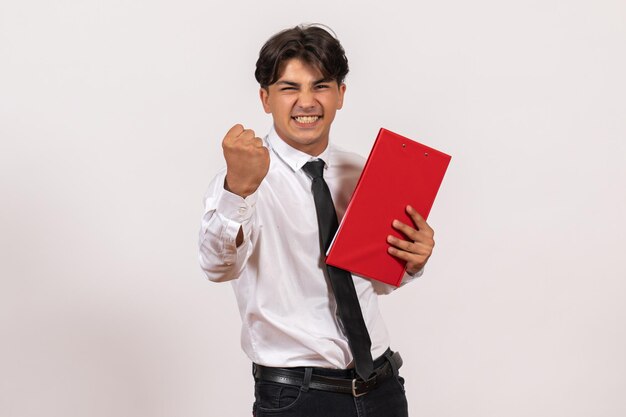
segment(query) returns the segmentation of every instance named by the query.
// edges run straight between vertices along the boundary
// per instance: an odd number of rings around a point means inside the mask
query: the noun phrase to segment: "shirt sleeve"
[[[375,291],[377,294],[382,295],[390,294],[398,288],[403,286],[412,281],[420,277],[424,273],[424,268],[423,268],[414,274],[410,274],[405,270],[404,274],[399,287],[394,286],[380,281],[372,280],[371,281]]]
[[[209,281],[222,282],[239,278],[251,253],[252,247],[251,239],[255,225],[255,209],[257,193],[243,198],[224,189],[225,172],[216,177],[209,187],[205,200],[205,209],[202,219],[199,237],[199,263]],[[243,243],[237,248],[236,239],[241,228],[243,232]]]
[[[410,274],[409,272],[405,270],[405,272],[401,282],[400,286],[403,286],[410,282],[411,282],[418,278],[422,276],[424,272],[424,267],[418,271],[414,274]]]

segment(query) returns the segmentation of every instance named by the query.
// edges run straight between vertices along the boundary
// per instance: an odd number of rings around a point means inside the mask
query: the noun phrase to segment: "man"
[[[363,158],[329,144],[329,132],[337,110],[342,109],[348,64],[340,42],[321,27],[300,26],[275,34],[262,48],[257,62],[255,76],[260,85],[260,98],[265,111],[273,116],[273,128],[263,140],[239,124],[229,130],[222,142],[226,168],[216,176],[209,187],[200,236],[200,263],[207,277],[214,282],[231,281],[242,318],[242,347],[254,364],[255,390],[254,416],[264,416],[407,416],[407,406],[402,379],[399,375],[400,356],[389,349],[388,335],[377,305],[377,295],[389,293],[393,287],[325,266],[323,254],[329,242],[321,240],[329,225],[342,217],[365,162]],[[434,247],[433,231],[415,210],[407,205],[407,211],[415,224],[408,225],[395,220],[393,226],[405,236],[405,240],[388,236],[389,253],[407,263],[403,284],[420,275]],[[322,205],[330,202],[330,215],[325,217]]]

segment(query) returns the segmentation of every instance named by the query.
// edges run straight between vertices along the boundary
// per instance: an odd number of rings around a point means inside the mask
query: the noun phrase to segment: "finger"
[[[388,247],[388,253],[393,256],[401,260],[415,264],[419,264],[423,262],[426,258],[426,256],[404,251],[394,247]]]
[[[413,241],[418,240],[419,236],[419,234],[417,230],[410,226],[396,219],[394,219],[392,223],[392,227],[397,230],[404,234],[407,238]]]
[[[237,139],[249,140],[255,138],[255,132],[251,129],[244,129],[237,137]]]
[[[392,245],[396,248],[402,251],[408,252],[413,254],[425,256],[430,256],[434,247],[434,241],[425,242],[423,243],[418,241],[414,242],[410,242],[405,240],[399,239],[395,236],[389,235],[387,238],[387,242]]]
[[[404,251],[411,252],[411,246],[413,242],[412,242],[405,240],[400,239],[392,235],[388,235],[387,240],[388,243],[399,249]]]
[[[429,257],[432,253],[434,246],[427,243],[421,243],[415,242],[411,247],[411,252],[417,255],[425,257]]]
[[[429,226],[425,219],[410,205],[407,204],[406,211],[409,215],[413,221],[418,230],[422,230],[426,231],[430,233],[434,233],[433,229]]]
[[[269,153],[269,149],[266,147],[262,145],[261,145],[259,149],[260,152],[262,153],[265,160],[268,161],[267,166],[269,169],[269,160],[270,158]]]
[[[253,145],[256,147],[264,147],[264,143],[262,139],[258,137],[255,137],[253,140]]]
[[[243,126],[240,124],[236,124],[227,132],[222,142],[222,145],[224,149],[228,148],[235,144],[236,141],[238,137],[244,130]]]
[[[397,220],[393,221],[392,226],[406,236],[407,239],[403,241],[409,241],[409,243],[421,243],[430,246],[434,247],[434,233],[432,229],[426,230],[416,230],[410,226],[403,223]],[[392,234],[388,236],[394,237]],[[402,239],[395,238],[401,241]]]
[[[244,129],[243,125],[239,124],[236,124],[227,132],[226,137],[236,137],[240,135],[244,130]]]

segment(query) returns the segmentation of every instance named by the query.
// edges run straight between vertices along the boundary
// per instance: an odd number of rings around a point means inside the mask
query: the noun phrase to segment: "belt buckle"
[[[358,397],[362,396],[366,394],[373,388],[377,385],[378,372],[375,372],[372,377],[365,381],[355,377],[352,381],[352,394],[354,397]],[[360,381],[366,389],[365,392],[357,393],[357,381]]]
[[[361,393],[357,393],[357,389],[356,385],[357,381],[357,377],[352,380],[352,394],[355,398],[358,397],[365,395],[367,392],[368,391]]]

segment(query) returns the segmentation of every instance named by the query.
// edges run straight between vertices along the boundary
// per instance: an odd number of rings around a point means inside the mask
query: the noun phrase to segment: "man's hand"
[[[433,239],[434,235],[433,230],[413,207],[407,205],[406,210],[413,221],[414,227],[404,224],[398,220],[394,220],[392,226],[406,236],[407,240],[400,239],[391,235],[387,236],[387,242],[392,246],[388,248],[388,252],[396,258],[406,261],[406,269],[408,273],[414,274],[423,268],[432,253],[435,243]]]
[[[249,195],[255,192],[268,172],[270,163],[269,150],[263,146],[263,142],[260,138],[256,137],[254,131],[249,129],[245,129],[241,124],[236,124],[227,133],[222,142],[223,151],[227,166],[227,171],[225,184],[225,188],[231,192],[245,198]]]

